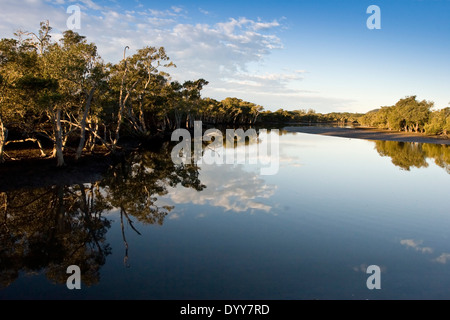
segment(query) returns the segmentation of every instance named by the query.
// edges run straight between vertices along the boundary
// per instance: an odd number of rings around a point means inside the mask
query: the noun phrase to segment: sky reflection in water
[[[170,158],[148,154],[140,158],[127,175],[122,168],[101,183],[103,192],[110,196],[95,198],[96,207],[111,224],[104,231],[104,245],[111,249],[96,270],[97,280],[77,292],[67,290],[61,273],[59,285],[49,281],[48,270],[59,264],[62,269],[71,260],[44,262],[33,270],[22,255],[23,263],[13,264],[9,259],[21,259],[20,254],[8,254],[3,247],[1,266],[4,271],[17,268],[18,276],[0,290],[0,299],[29,298],[186,299],[446,299],[450,297],[449,187],[449,147],[390,142],[356,140],[304,134],[283,133],[280,137],[280,168],[277,175],[261,177],[258,165],[201,165],[199,171],[183,169],[174,175],[167,175],[171,170]],[[379,265],[382,271],[381,290],[367,290],[368,265]],[[60,192],[81,195],[81,189],[65,188]],[[142,185],[149,186],[142,192]],[[150,171],[145,164],[153,166]],[[4,239],[8,235],[2,230]]]

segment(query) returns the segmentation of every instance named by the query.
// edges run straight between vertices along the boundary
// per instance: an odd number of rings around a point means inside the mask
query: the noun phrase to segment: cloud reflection
[[[406,247],[415,249],[415,250],[425,254],[426,253],[433,253],[434,250],[433,249],[429,247],[425,247],[421,246],[423,242],[424,241],[418,241],[411,239],[404,239],[400,241],[400,244],[406,246]]]
[[[358,272],[367,273],[367,270],[369,266],[369,264],[364,263],[360,265],[352,267],[353,271]],[[385,266],[380,266],[380,270],[381,272],[385,272],[387,271],[387,267]]]
[[[203,165],[200,174],[200,179],[207,187],[201,192],[184,188],[174,188],[170,190],[167,199],[175,204],[185,204],[190,203],[198,205],[206,205],[223,208],[225,211],[242,212],[248,212],[253,213],[259,211],[270,213],[272,210],[272,206],[268,204],[266,200],[273,196],[277,187],[274,185],[269,185],[255,172],[251,172],[243,170],[243,166],[224,165],[220,166],[208,165]]]
[[[450,261],[450,253],[443,253],[438,257],[433,260],[434,261],[442,264],[446,264],[449,259]]]
[[[424,242],[411,239],[405,239],[400,241],[401,244],[409,248],[412,248],[419,252],[426,254],[430,254],[434,252],[434,249],[429,247],[424,247],[420,245]],[[445,253],[445,252],[441,254],[441,255],[434,259],[432,259],[433,262],[437,262],[443,264],[447,264],[445,263],[450,262],[450,253]]]

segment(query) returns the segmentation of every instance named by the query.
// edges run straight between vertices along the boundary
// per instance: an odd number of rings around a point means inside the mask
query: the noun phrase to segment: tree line
[[[409,96],[399,100],[394,106],[381,107],[380,109],[371,111],[367,113],[358,120],[361,125],[379,128],[398,131],[424,133],[430,135],[448,135],[450,132],[450,109],[449,107],[438,110],[433,110],[434,106],[433,102],[425,100],[419,101],[416,96]]]
[[[330,123],[347,124],[357,124],[359,119],[364,115],[360,113],[340,112],[334,112],[325,114],[321,113],[317,113],[314,109],[303,109],[291,111],[283,109],[279,109],[273,112],[269,111],[263,111],[258,119],[259,123],[290,124],[288,123],[299,124]]]

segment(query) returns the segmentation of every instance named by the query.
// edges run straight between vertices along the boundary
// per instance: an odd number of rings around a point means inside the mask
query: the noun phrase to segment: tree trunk
[[[94,120],[94,125],[90,124],[89,129],[90,127],[90,132],[92,132],[92,134],[90,136],[88,143],[90,152],[92,152],[96,146],[98,133],[99,127],[98,121],[96,120]]]
[[[6,144],[8,134],[8,130],[4,127],[1,117],[0,118],[0,163],[3,163],[4,161],[3,153],[5,142]]]
[[[37,144],[41,154],[41,157],[45,157],[47,156],[44,151],[42,144],[39,139],[33,138],[25,138],[27,139],[18,140],[14,140],[6,141],[6,138],[5,141],[4,146],[8,145],[12,143],[20,143],[29,142],[33,142]]]
[[[78,160],[81,156],[83,149],[85,145],[86,135],[86,120],[89,113],[90,108],[93,96],[95,91],[95,87],[93,87],[89,93],[84,112],[83,117],[80,124],[81,128],[80,129],[81,131],[80,136],[80,140],[76,153],[76,160]]]
[[[186,117],[186,121],[185,126],[186,129],[190,129],[190,113],[188,113]]]
[[[41,157],[45,157],[47,156],[45,152],[44,151],[42,144],[39,139],[35,139],[35,141],[37,144],[39,148],[41,155]]]
[[[175,115],[174,113],[175,118],[176,128],[177,129],[181,128],[182,112],[181,114],[177,109],[174,110]]]
[[[114,151],[118,142],[120,138],[120,131],[122,122],[124,105],[121,102],[119,109],[117,121],[117,124],[115,132],[115,137],[112,144],[113,151]]]
[[[63,139],[62,134],[61,115],[61,109],[56,110],[55,137],[54,155],[57,159],[57,167],[61,167],[65,165],[64,157],[63,152]]]
[[[143,108],[143,104],[141,100],[139,103],[139,119],[140,125],[144,134],[147,134],[147,126],[145,120],[145,116]]]
[[[127,93],[125,97],[123,99],[123,93],[124,87],[123,89],[124,84],[123,83],[124,79],[123,78],[122,84],[121,91],[120,89],[119,105],[119,109],[117,121],[117,124],[115,132],[115,136],[112,147],[113,151],[115,150],[120,137],[120,132],[121,126],[123,119],[123,113],[124,113],[127,101],[130,96],[131,93],[137,85],[139,83],[139,79],[133,84],[131,88]]]

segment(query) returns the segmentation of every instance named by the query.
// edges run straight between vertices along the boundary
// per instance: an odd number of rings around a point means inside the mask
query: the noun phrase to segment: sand
[[[311,134],[315,134],[338,137],[354,139],[376,140],[389,141],[407,142],[428,143],[446,145],[450,145],[450,139],[437,136],[430,136],[418,133],[412,133],[398,132],[369,128],[352,128],[317,126],[291,126],[283,128],[283,129],[289,132],[297,132]]]

